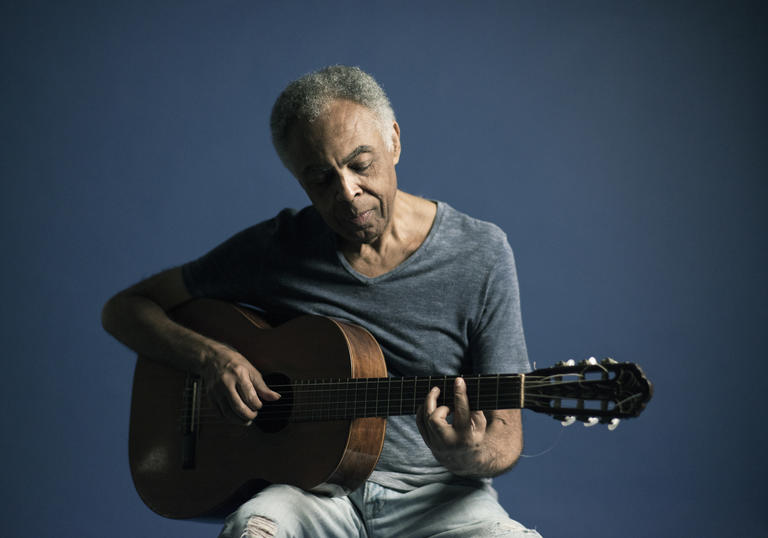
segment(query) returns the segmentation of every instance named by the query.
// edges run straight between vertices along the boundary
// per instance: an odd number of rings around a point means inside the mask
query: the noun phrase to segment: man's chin
[[[345,245],[351,247],[366,245],[374,242],[378,239],[379,235],[375,233],[370,227],[356,231],[345,230],[342,234],[337,231],[337,234]]]

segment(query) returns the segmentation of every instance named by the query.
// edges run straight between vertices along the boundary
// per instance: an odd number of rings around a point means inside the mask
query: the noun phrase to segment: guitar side
[[[323,422],[286,422],[273,431],[257,426],[246,427],[228,423],[212,412],[203,388],[193,382],[188,374],[140,356],[135,370],[130,424],[129,460],[135,486],[143,501],[157,514],[174,518],[222,517],[270,483],[286,483],[316,491],[352,490],[361,485],[376,465],[384,441],[385,417],[373,417]],[[334,378],[386,377],[386,369],[381,351],[372,336],[364,329],[324,317],[303,316],[272,330],[252,309],[209,299],[194,299],[172,312],[172,317],[182,325],[237,349],[266,377],[275,374],[286,376],[293,382],[321,377]],[[190,415],[192,397],[200,399],[199,416]]]

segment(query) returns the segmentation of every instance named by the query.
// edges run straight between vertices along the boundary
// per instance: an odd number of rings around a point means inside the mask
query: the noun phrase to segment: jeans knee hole
[[[241,536],[241,538],[271,538],[276,535],[278,527],[276,523],[270,519],[262,516],[251,516],[246,523],[246,527]]]

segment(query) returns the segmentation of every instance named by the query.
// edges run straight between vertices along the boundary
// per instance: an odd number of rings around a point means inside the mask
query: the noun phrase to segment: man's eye
[[[308,182],[314,185],[322,185],[328,183],[330,180],[332,175],[331,172],[323,172],[312,175],[308,178]]]
[[[355,171],[358,172],[363,172],[369,168],[371,167],[372,161],[371,162],[359,163],[352,164],[350,167]]]

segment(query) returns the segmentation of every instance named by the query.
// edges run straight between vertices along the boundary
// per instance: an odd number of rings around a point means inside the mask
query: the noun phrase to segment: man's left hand
[[[456,377],[453,417],[452,425],[446,420],[451,411],[448,406],[437,406],[437,400],[441,391],[437,386],[431,389],[417,415],[417,422],[421,435],[439,462],[456,474],[475,474],[476,467],[483,464],[487,420],[483,411],[471,411],[467,397],[466,384],[463,378]]]

